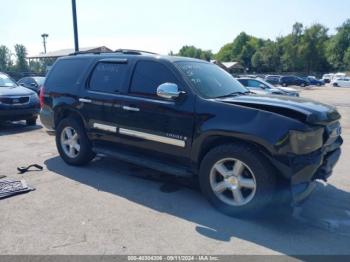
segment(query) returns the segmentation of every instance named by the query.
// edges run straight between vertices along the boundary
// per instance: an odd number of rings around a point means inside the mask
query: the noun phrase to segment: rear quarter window
[[[51,70],[49,74],[45,83],[45,88],[49,90],[59,90],[63,92],[71,90],[78,85],[79,85],[83,74],[86,71],[90,64],[90,60],[86,59],[66,59],[57,61]]]

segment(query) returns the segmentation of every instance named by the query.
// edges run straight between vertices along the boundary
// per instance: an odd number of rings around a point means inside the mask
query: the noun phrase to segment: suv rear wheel
[[[252,147],[242,144],[230,144],[217,147],[210,151],[204,158],[201,165],[199,179],[202,192],[215,207],[224,213],[233,216],[245,216],[260,213],[266,206],[272,202],[274,195],[276,179],[274,170],[263,156],[256,150]]]
[[[90,162],[95,156],[91,148],[91,144],[86,134],[81,121],[75,118],[70,117],[62,120],[59,124],[56,131],[56,145],[61,157],[67,164],[72,165],[84,165]]]

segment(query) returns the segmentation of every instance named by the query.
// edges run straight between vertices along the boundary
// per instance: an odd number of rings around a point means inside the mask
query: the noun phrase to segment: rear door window
[[[89,86],[90,90],[95,91],[107,93],[119,93],[122,88],[124,83],[127,76],[127,69],[128,67],[126,63],[99,62],[96,66],[91,76],[90,80],[90,84]]]
[[[129,92],[132,94],[137,95],[151,97],[157,97],[157,89],[159,85],[166,83],[177,83],[176,79],[172,72],[164,65],[158,62],[148,61],[141,61],[137,63],[133,76]]]
[[[252,79],[248,80],[248,87],[257,88],[261,89],[260,88],[260,85],[259,87],[260,83],[258,81],[254,80],[250,80]]]

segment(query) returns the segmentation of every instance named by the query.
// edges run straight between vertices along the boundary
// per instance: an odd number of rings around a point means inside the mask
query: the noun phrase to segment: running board
[[[93,147],[93,151],[97,154],[105,155],[105,156],[118,159],[126,162],[141,166],[169,174],[176,176],[183,177],[189,177],[194,175],[184,167],[177,164],[167,162],[158,160],[136,153],[134,153],[124,150],[111,149],[99,146]]]

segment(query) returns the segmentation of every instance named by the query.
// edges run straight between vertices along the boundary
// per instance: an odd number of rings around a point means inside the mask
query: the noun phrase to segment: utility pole
[[[46,54],[47,53],[47,49],[46,46],[47,40],[46,40],[49,35],[45,33],[40,36],[43,38],[44,53]]]
[[[76,4],[76,0],[72,0],[72,9],[73,21],[74,37],[75,48],[75,52],[79,52],[79,48],[78,33],[77,19]]]

